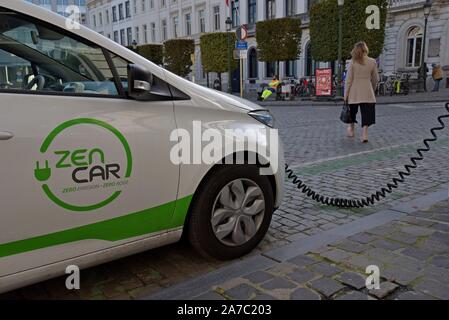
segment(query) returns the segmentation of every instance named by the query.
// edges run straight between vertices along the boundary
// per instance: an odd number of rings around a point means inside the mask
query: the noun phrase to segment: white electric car
[[[280,205],[283,195],[284,166],[281,146],[276,135],[267,134],[273,123],[271,115],[250,102],[196,85],[169,72],[120,45],[86,28],[71,24],[63,17],[23,1],[0,0],[0,293],[63,274],[68,265],[84,268],[135,253],[178,241],[184,233],[198,251],[204,255],[220,259],[232,259],[250,252],[266,234],[274,208]],[[267,133],[244,136],[247,143],[236,143],[248,131]],[[275,152],[258,152],[269,146],[276,146]]]

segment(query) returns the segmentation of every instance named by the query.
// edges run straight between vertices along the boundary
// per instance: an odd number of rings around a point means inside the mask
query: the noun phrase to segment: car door
[[[155,77],[153,86],[159,91],[152,101],[141,102],[128,99],[124,93],[127,85],[126,75],[128,62],[117,55],[64,31],[21,14],[2,10],[0,14],[2,25],[0,34],[0,277],[99,251],[142,239],[171,227],[177,194],[179,168],[170,162],[170,134],[175,127],[171,96],[164,79]]]

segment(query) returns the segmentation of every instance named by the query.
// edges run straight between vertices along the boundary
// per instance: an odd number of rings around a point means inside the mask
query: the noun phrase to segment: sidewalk
[[[408,95],[381,96],[377,96],[377,104],[389,104],[412,103],[435,102],[449,102],[449,89],[444,88],[437,92],[412,93]],[[249,100],[257,103],[263,106],[282,106],[305,105],[326,105],[341,104],[341,101],[335,102],[337,101],[318,100],[315,98],[299,98],[292,101],[275,101],[274,98],[270,98],[266,101],[262,102],[261,101],[257,101],[257,97],[255,93],[249,94],[244,97]]]
[[[447,188],[410,203],[404,203],[390,210],[386,210],[318,235],[299,239],[295,243],[255,256],[166,290],[146,299],[245,300],[270,300],[277,299],[316,300],[325,299],[352,300],[395,299],[399,300],[424,299],[449,299],[449,205],[448,192]],[[366,267],[371,265],[379,266],[380,272],[380,289],[367,290],[365,283],[367,276]]]

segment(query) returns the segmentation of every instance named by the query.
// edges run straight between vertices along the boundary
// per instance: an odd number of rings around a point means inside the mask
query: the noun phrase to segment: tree
[[[297,18],[288,17],[286,18],[275,19],[257,22],[256,27],[256,37],[258,49],[258,56],[260,61],[271,62],[276,62],[276,74],[279,70],[279,61],[297,60],[300,54],[301,34],[302,36],[301,24],[301,20]]]
[[[142,45],[137,47],[137,53],[145,58],[158,65],[162,65],[163,63],[163,45],[157,44],[145,44],[147,45]]]
[[[217,72],[221,85],[221,74],[228,71],[228,33],[224,32],[218,32],[216,33],[212,33],[206,34],[201,36],[200,40],[201,60],[203,68],[205,72]],[[236,37],[235,33],[230,33],[231,39],[230,46],[232,51],[236,41]],[[237,62],[231,55],[231,69],[234,70],[237,68]]]
[[[371,56],[377,58],[382,52],[384,44],[385,34],[386,15],[387,15],[388,0],[345,0],[343,11],[343,39],[342,44],[343,60],[350,59],[350,53],[355,43],[361,41],[365,41],[369,47]],[[338,60],[338,40],[339,10],[337,0],[326,0],[313,5],[310,11],[310,26],[311,48],[313,58],[317,61],[334,61]],[[368,29],[366,23],[372,13],[366,13],[367,7],[375,5],[380,9],[379,16],[380,22],[379,29]]]
[[[192,64],[191,55],[194,54],[195,48],[194,40],[190,39],[173,39],[165,42],[164,45],[164,62],[166,69],[182,77],[185,77],[192,72],[191,71]]]

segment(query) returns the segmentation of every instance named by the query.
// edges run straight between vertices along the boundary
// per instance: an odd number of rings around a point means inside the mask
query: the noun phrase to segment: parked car
[[[248,159],[255,151],[246,145],[228,149],[229,144],[235,142],[226,134],[226,129],[265,130],[274,124],[269,112],[245,100],[196,85],[165,70],[124,47],[85,27],[68,28],[66,18],[23,1],[0,0],[0,293],[64,274],[67,266],[74,265],[84,268],[178,241],[184,233],[198,251],[206,256],[221,259],[233,259],[248,253],[260,242],[267,232],[273,211],[282,202],[284,181],[282,147],[279,141],[279,159],[276,167],[262,152],[255,163],[226,164],[222,161],[244,154]],[[196,135],[194,121],[201,123],[200,129],[213,129],[224,142],[221,148],[224,157],[209,163],[203,161],[177,162],[171,159],[181,151],[182,134]],[[267,141],[257,140],[253,144],[266,146]],[[272,173],[261,174],[262,167]]]

